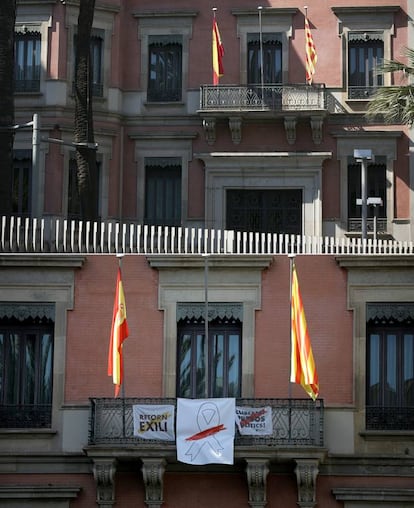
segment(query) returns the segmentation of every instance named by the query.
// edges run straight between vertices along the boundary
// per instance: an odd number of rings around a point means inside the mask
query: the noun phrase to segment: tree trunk
[[[78,23],[78,29],[76,49],[75,82],[75,142],[85,144],[85,146],[77,146],[76,150],[77,176],[82,220],[97,220],[97,179],[96,150],[86,147],[86,144],[94,143],[92,100],[92,83],[90,77],[91,72],[90,59],[90,48],[91,32],[94,14],[95,0],[80,0]]]
[[[1,28],[0,33],[0,215],[10,215],[12,212],[12,182],[13,160],[13,147],[14,131],[10,128],[14,123],[14,36],[16,13],[16,0],[1,0],[0,17],[0,24]]]

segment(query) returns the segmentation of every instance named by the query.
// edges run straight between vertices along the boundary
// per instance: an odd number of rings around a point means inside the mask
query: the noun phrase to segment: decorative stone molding
[[[290,145],[293,145],[296,141],[296,125],[297,121],[296,117],[285,117],[284,122],[287,140]]]
[[[210,145],[214,144],[214,143],[216,139],[216,120],[213,118],[204,118],[203,121],[203,126],[207,143]]]
[[[414,489],[402,488],[362,488],[336,488],[332,490],[332,492],[338,502],[343,502],[344,508],[357,508],[363,506],[374,506],[384,508],[393,508],[411,506],[414,502]]]
[[[99,507],[104,507],[113,506],[115,503],[115,486],[114,481],[116,469],[116,459],[95,459],[93,466],[93,473],[96,484],[97,492],[97,497],[96,501]]]
[[[312,133],[313,142],[317,145],[321,144],[323,137],[323,118],[320,116],[311,116],[310,121]]]
[[[261,508],[266,506],[267,502],[266,483],[269,470],[269,461],[261,459],[247,459],[246,471],[249,491],[249,505],[253,508]]]
[[[232,140],[234,144],[240,144],[241,140],[242,130],[242,119],[239,117],[230,117],[229,120],[229,126],[231,133]]]
[[[302,508],[314,508],[316,504],[316,480],[318,472],[318,459],[295,459],[297,466],[296,464],[295,472],[297,481],[298,493],[298,505]]]
[[[160,508],[163,503],[163,479],[166,463],[165,459],[161,458],[143,458],[142,471],[145,489],[145,502],[148,507],[155,508]]]

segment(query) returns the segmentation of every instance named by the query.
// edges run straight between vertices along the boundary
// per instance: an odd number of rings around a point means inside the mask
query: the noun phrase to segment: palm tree
[[[13,145],[14,132],[11,128],[14,122],[14,34],[16,14],[16,0],[2,0],[0,11],[0,24],[1,28],[0,33],[0,183],[0,215],[10,215],[12,210],[12,193]]]
[[[77,172],[77,178],[82,220],[97,220],[97,190],[96,186],[97,178],[96,153],[94,149],[88,148],[94,141],[92,101],[92,87],[90,59],[90,43],[95,4],[95,0],[81,0],[79,5],[78,26],[78,32],[76,40],[75,87],[75,133]]]
[[[370,117],[381,115],[387,123],[392,123],[405,124],[411,126],[414,122],[414,49],[406,48],[405,53],[407,57],[407,64],[397,60],[385,61],[378,71],[382,74],[389,73],[401,73],[401,84],[396,84],[392,86],[380,87],[373,96],[373,100],[370,103],[367,110],[367,116]]]

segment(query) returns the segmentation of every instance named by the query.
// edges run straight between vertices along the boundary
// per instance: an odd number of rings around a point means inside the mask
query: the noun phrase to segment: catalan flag
[[[306,63],[306,82],[311,85],[313,77],[315,71],[315,66],[317,62],[317,54],[316,49],[310,29],[308,19],[306,14],[305,17],[305,41]]]
[[[121,270],[119,266],[117,277],[115,298],[114,302],[109,351],[108,354],[108,376],[112,376],[113,382],[115,386],[115,392],[114,396],[118,397],[123,378],[123,355],[122,353],[123,341],[128,337],[129,333],[127,321],[125,299],[122,280]]]
[[[222,43],[220,34],[215,16],[213,19],[212,38],[212,52],[213,74],[213,84],[218,86],[220,77],[224,75],[223,61],[224,51],[224,47]]]
[[[301,384],[308,395],[314,400],[317,398],[319,391],[319,383],[310,340],[302,299],[299,287],[295,264],[292,262],[291,299],[291,382]]]

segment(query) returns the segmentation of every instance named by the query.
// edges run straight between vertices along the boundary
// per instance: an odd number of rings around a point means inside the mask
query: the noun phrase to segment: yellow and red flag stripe
[[[306,82],[310,84],[312,83],[314,72],[315,74],[315,68],[317,61],[317,54],[316,49],[311,32],[307,15],[305,15],[305,41],[306,63]]]
[[[123,342],[128,336],[129,332],[127,320],[125,299],[122,280],[121,270],[119,266],[117,277],[115,298],[114,301],[113,312],[108,359],[108,376],[112,376],[113,382],[115,386],[115,392],[114,396],[117,397],[119,393],[123,380],[123,356],[122,352]]]
[[[315,401],[319,393],[319,383],[309,335],[307,325],[302,299],[299,287],[295,264],[293,261],[292,266],[291,295],[291,382],[301,384],[308,395]]]
[[[215,16],[213,19],[212,36],[212,52],[213,74],[213,84],[218,85],[220,77],[223,76],[224,72],[223,64],[224,48],[221,38],[217,23]]]

